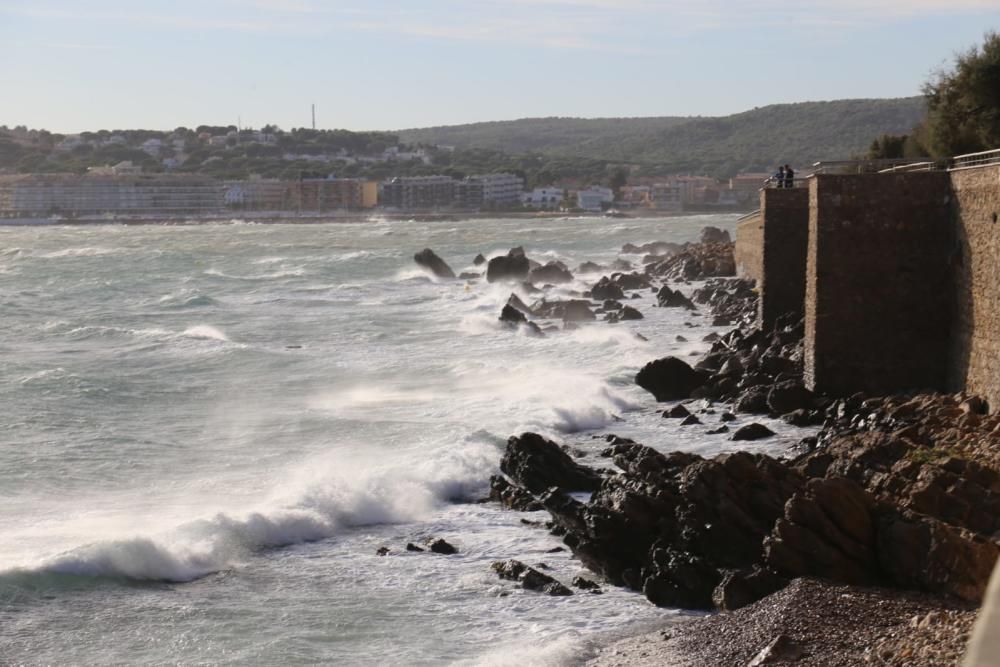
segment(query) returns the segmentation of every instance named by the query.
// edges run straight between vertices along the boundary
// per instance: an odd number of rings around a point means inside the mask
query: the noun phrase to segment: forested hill
[[[536,152],[554,156],[582,157],[647,165],[668,172],[692,172],[725,175],[743,171],[772,169],[778,163],[791,162],[801,166],[822,159],[836,159],[864,153],[875,138],[884,133],[908,133],[925,115],[925,103],[922,97],[888,99],[859,99],[772,105],[725,117],[583,118],[540,118],[405,130],[398,133],[404,142],[455,146],[459,148],[486,148],[512,153]]]

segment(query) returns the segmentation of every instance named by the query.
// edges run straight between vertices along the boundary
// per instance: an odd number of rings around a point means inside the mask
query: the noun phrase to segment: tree
[[[612,190],[616,200],[620,198],[621,190],[627,183],[629,174],[628,170],[624,167],[619,167],[612,172],[609,181],[609,186]]]
[[[957,55],[953,70],[940,70],[933,75],[922,88],[928,104],[928,116],[918,131],[920,142],[927,146],[935,157],[945,157],[957,154],[1000,148],[1000,34],[992,31],[986,33],[983,44]]]

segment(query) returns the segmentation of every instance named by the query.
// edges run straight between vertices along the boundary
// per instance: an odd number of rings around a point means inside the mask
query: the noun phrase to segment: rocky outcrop
[[[487,264],[487,281],[491,283],[503,281],[523,281],[528,277],[531,267],[528,259],[525,255],[523,248],[518,247],[510,250],[507,255],[491,258]]]
[[[662,241],[655,241],[640,245],[636,245],[631,243],[626,243],[621,250],[621,254],[637,254],[663,256],[675,254],[683,250],[685,246],[680,244]]]
[[[500,463],[500,469],[520,486],[534,494],[540,494],[553,487],[568,491],[593,491],[597,489],[603,477],[596,471],[577,463],[555,443],[535,433],[525,433],[520,436],[514,436],[509,439],[505,453]]]
[[[550,261],[544,265],[533,269],[529,272],[527,281],[536,284],[561,284],[570,282],[574,279],[573,275],[563,263],[558,261]]]
[[[729,232],[712,226],[707,226],[701,230],[699,241],[702,244],[715,244],[720,243],[727,244],[732,242]]]
[[[663,285],[657,294],[657,302],[660,307],[677,307],[686,308],[690,310],[697,309],[693,302],[678,290],[672,290],[668,285]]]
[[[428,270],[437,277],[451,279],[457,276],[446,262],[436,255],[433,250],[428,248],[419,252],[414,255],[414,261],[422,267]]]
[[[700,280],[720,276],[734,276],[736,272],[732,243],[707,243],[690,245],[680,253],[647,265],[645,271],[648,275],[667,280],[678,281]]]

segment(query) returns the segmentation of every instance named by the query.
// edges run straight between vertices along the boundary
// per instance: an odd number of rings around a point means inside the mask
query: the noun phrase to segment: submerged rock
[[[520,582],[523,588],[556,596],[565,596],[574,595],[571,590],[553,578],[536,570],[517,560],[512,559],[505,561],[496,561],[490,567],[502,579]]]

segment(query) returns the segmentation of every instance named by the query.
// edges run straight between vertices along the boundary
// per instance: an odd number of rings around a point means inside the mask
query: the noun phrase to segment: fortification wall
[[[1000,409],[1000,221],[1000,165],[951,172],[950,177],[954,201],[954,220],[956,236],[953,252],[957,288],[954,342],[951,361],[950,385],[953,390],[963,389],[986,397],[992,410]]]
[[[805,306],[805,382],[812,389],[841,396],[859,391],[885,393],[916,388],[943,389],[947,386],[951,320],[954,303],[948,248],[953,247],[950,182],[947,172],[885,175],[819,175],[811,180],[809,191],[809,228]]]
[[[763,275],[763,224],[761,215],[759,213],[738,223],[736,231],[734,253],[738,277],[755,280],[760,286]]]
[[[788,189],[768,189],[761,192],[762,242],[762,272],[758,284],[760,293],[759,322],[765,329],[770,329],[777,317],[790,312],[801,318],[804,312],[809,223],[809,190],[805,188]]]

